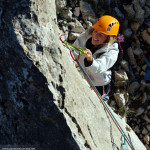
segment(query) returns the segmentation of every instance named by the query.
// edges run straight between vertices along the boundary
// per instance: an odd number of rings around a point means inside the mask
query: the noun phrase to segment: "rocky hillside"
[[[62,43],[59,41],[59,37],[62,32],[68,31],[68,40],[73,41],[82,32],[95,21],[99,8],[94,12],[92,9],[90,1],[86,2],[82,1],[59,1],[43,0],[1,0],[0,3],[0,81],[0,134],[0,148],[12,147],[19,148],[19,147],[40,150],[98,150],[115,149],[120,148],[122,141],[120,140],[121,134],[103,107],[98,98],[87,82],[77,69],[69,54],[68,49],[63,47]],[[124,118],[119,117],[119,115],[114,114],[124,131],[130,139],[136,150],[146,150],[145,145],[140,140],[129,125],[127,125]],[[144,110],[139,116],[142,114],[148,117],[148,109]],[[138,127],[140,131],[139,125],[142,118],[137,118]],[[106,6],[111,4],[109,2],[104,5],[103,12]],[[143,128],[147,125],[147,120],[143,118],[145,125]],[[97,4],[100,2],[95,0],[93,4]],[[137,92],[140,88],[135,88]],[[148,132],[148,127],[144,129]],[[141,133],[146,135],[149,133]],[[108,9],[109,13],[112,10]],[[86,14],[91,14],[92,17]],[[138,80],[137,83],[142,82]],[[77,23],[76,25],[72,21]],[[89,7],[89,9],[84,8]]]

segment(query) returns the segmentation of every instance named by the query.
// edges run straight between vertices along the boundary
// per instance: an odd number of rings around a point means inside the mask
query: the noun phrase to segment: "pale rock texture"
[[[10,1],[6,0],[2,0],[0,4],[5,10],[1,25],[0,42],[1,40],[0,51],[0,58],[1,56],[0,66],[1,70],[0,75],[0,112],[0,127],[1,125],[0,144],[1,147],[10,145],[14,147],[34,147],[38,150],[110,150],[116,148],[120,148],[121,142],[120,140],[121,134],[107,113],[97,96],[82,76],[78,71],[71,59],[67,48],[64,48],[59,39],[61,33],[58,28],[56,14],[55,1],[51,0],[23,0],[19,2],[16,0]],[[128,126],[119,116],[112,112],[127,135],[128,137],[130,135],[131,140],[136,150],[146,150],[145,146],[142,143],[132,129],[127,129]],[[62,1],[61,7],[66,6],[65,1]]]

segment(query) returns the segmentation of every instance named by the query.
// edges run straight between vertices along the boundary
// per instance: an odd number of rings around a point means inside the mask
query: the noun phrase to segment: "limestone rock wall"
[[[62,44],[59,40],[59,36],[63,32],[58,29],[58,21],[56,15],[55,1],[47,0],[23,0],[19,1],[15,0],[1,0],[0,3],[0,72],[0,128],[1,132],[0,137],[0,145],[2,148],[7,147],[32,147],[39,150],[99,150],[120,148],[121,143],[120,139],[121,135],[109,116],[105,111],[102,105],[94,92],[80,73],[79,73],[71,59],[69,54],[68,49],[64,48]],[[123,129],[130,138],[136,150],[144,150],[146,149],[140,140],[129,126],[115,114],[114,114]],[[59,7],[61,8],[66,5],[66,1],[60,1]],[[80,32],[85,28],[80,28]]]
[[[91,26],[95,21],[99,17],[105,14],[111,15],[115,17],[119,20],[120,24],[120,28],[119,32],[124,38],[124,43],[120,43],[123,50],[123,58],[118,67],[115,67],[113,85],[112,92],[110,96],[111,101],[109,104],[114,111],[121,116],[125,116],[128,123],[134,130],[147,147],[149,150],[149,141],[150,137],[149,128],[149,121],[150,115],[149,111],[150,99],[149,93],[150,85],[150,79],[148,79],[149,75],[145,74],[148,72],[148,65],[146,62],[146,58],[150,63],[150,50],[149,33],[150,21],[149,23],[150,9],[149,0],[142,0],[144,1],[136,0],[130,1],[118,0],[102,1],[98,0],[94,1],[86,0],[77,1],[63,0],[66,5],[58,5],[60,0],[56,0],[57,16],[60,29],[68,35],[68,40],[72,42],[78,37],[83,30],[77,30],[82,28],[85,30]],[[68,15],[59,13],[67,9],[69,9]],[[76,21],[77,19],[81,24],[77,24]],[[76,30],[71,30],[75,28]]]

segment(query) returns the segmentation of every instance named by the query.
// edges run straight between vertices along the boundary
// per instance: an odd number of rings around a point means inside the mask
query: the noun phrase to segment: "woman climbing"
[[[111,74],[111,68],[115,63],[117,61],[118,53],[119,53],[118,44],[116,41],[117,36],[119,29],[119,21],[115,18],[111,16],[107,15],[103,15],[105,16],[100,17],[97,22],[92,26],[94,27],[81,34],[79,38],[77,38],[73,45],[76,47],[80,47],[84,48],[87,52],[87,54],[79,55],[75,54],[75,57],[78,58],[81,63],[93,82],[97,89],[103,97],[104,101],[105,100],[109,99],[108,94],[110,90]]]

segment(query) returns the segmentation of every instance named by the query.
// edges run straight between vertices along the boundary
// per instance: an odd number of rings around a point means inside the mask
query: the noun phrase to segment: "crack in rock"
[[[85,138],[85,137],[80,127],[80,126],[77,121],[76,118],[71,115],[65,107],[65,111],[72,120],[76,125],[79,133],[82,135],[85,140],[85,142],[84,146],[90,149],[91,150],[92,150],[90,146]]]

